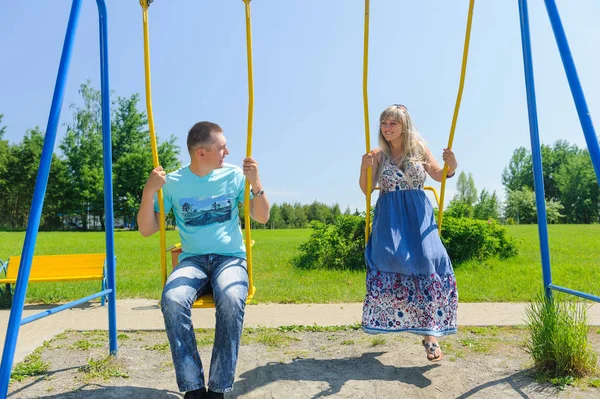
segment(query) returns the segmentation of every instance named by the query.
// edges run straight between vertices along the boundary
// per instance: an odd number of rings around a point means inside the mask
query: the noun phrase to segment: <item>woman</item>
[[[373,171],[373,183],[378,183],[381,191],[375,210],[371,233],[365,253],[367,268],[367,292],[363,309],[363,329],[370,333],[393,332],[409,332],[424,336],[422,341],[429,361],[440,361],[443,355],[436,337],[456,333],[457,327],[456,317],[458,300],[455,278],[450,259],[439,237],[432,206],[423,189],[427,173],[438,182],[442,180],[443,168],[435,159],[414,127],[406,107],[402,105],[392,105],[384,110],[380,117],[379,141],[380,147],[362,156],[360,186],[363,192],[367,193],[367,171],[370,166]],[[451,177],[456,173],[457,161],[451,149],[444,149],[443,158],[449,168],[447,177]]]

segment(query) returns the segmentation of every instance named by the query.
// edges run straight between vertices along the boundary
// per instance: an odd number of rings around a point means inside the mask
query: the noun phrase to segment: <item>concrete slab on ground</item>
[[[336,304],[267,304],[251,305],[246,308],[245,326],[250,327],[262,326],[273,327],[292,325],[316,325],[323,326],[355,324],[361,322],[362,312],[362,303],[338,303]],[[88,303],[21,326],[15,354],[15,363],[20,361],[28,354],[56,335],[68,329],[83,330],[108,330],[108,314],[107,307],[102,307],[97,303]],[[460,303],[458,311],[459,325],[487,326],[492,325],[504,326],[525,324],[525,315],[526,303]],[[164,330],[164,324],[158,301],[145,299],[126,299],[117,301],[117,330]],[[192,318],[195,328],[214,328],[214,309],[193,309]],[[0,309],[0,332],[2,339],[0,343],[0,352],[3,348],[10,311]],[[600,325],[600,304],[593,304],[588,311],[590,325]],[[22,317],[27,317],[50,308],[50,306],[26,306]]]

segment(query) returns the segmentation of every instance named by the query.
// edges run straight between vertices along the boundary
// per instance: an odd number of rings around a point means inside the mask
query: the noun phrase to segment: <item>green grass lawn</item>
[[[533,300],[542,287],[542,276],[541,257],[537,225],[522,225],[518,226],[508,226],[509,231],[519,242],[519,256],[505,260],[494,259],[483,262],[466,262],[455,269],[458,282],[460,300],[467,302],[497,301],[504,302]],[[550,258],[552,269],[553,284],[600,296],[600,225],[549,225]]]
[[[297,270],[289,263],[300,244],[308,239],[311,230],[254,230],[251,236],[257,241],[253,248],[254,282],[258,290],[254,302],[301,303],[358,302],[364,298],[364,272]],[[542,286],[540,253],[536,226],[509,226],[509,230],[519,241],[519,255],[513,259],[463,263],[455,268],[459,289],[460,300],[464,302],[493,301],[530,301],[540,290]],[[553,280],[555,284],[590,293],[600,296],[600,225],[595,225],[549,225]],[[159,298],[161,290],[159,242],[158,234],[149,238],[142,238],[138,232],[114,232],[117,260],[117,298]],[[51,232],[39,234],[35,255],[104,252],[104,233]],[[96,282],[46,283],[31,284],[28,288],[27,301],[53,303],[76,299],[100,290],[100,283]],[[0,232],[0,259],[4,260],[11,255],[20,255],[25,233]],[[167,244],[179,242],[177,232],[170,230],[167,234]]]

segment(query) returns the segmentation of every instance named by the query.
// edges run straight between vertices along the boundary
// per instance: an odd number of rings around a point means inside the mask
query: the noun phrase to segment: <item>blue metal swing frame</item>
[[[546,211],[541,149],[538,126],[537,109],[534,80],[527,0],[519,0],[519,6],[521,33],[530,133],[538,223],[544,287],[547,298],[552,296],[552,290],[558,291],[594,301],[600,302],[600,297],[553,284],[552,278],[548,237],[547,215]],[[597,178],[600,185],[600,148],[587,104],[556,4],[554,0],[545,0],[546,9],[549,17],[573,98]]]
[[[39,229],[40,221],[60,116],[75,34],[79,18],[82,0],[73,0],[66,33],[41,156],[25,238],[7,331],[0,369],[0,397],[6,398],[20,326],[100,297],[108,296],[109,351],[113,355],[117,354],[116,307],[116,263],[114,251],[114,228],[111,131],[110,110],[110,96],[108,72],[108,34],[106,5],[104,0],[96,0],[99,16],[100,65],[101,75],[101,93],[104,183],[105,229],[107,273],[107,287],[100,292],[37,314],[22,320],[24,302],[30,274],[33,255]]]
[[[100,24],[100,51],[104,168],[107,277],[108,287],[103,291],[22,320],[23,307],[40,220],[63,98],[67,74],[82,0],[73,0],[47,127],[23,250],[12,310],[10,315],[0,372],[0,396],[6,397],[19,330],[21,325],[108,294],[109,338],[109,348],[112,355],[117,354],[115,273],[116,265],[114,253],[114,223],[112,197],[112,161],[110,119],[110,99],[108,73],[107,28],[107,14],[104,0],[97,0]],[[518,0],[530,131],[535,189],[544,287],[547,296],[552,296],[552,290],[563,292],[600,303],[600,297],[553,284],[550,262],[541,152],[538,125],[527,0]],[[546,8],[561,57],[597,178],[600,185],[600,148],[583,91],[555,1],[545,0]]]

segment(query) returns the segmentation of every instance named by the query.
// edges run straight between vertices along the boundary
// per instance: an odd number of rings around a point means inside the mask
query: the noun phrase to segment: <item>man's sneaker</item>
[[[216,392],[212,391],[209,389],[206,396],[207,399],[224,399],[224,393]]]
[[[185,392],[184,399],[205,399],[207,398],[206,394],[206,390],[203,386],[203,388],[197,390]]]

